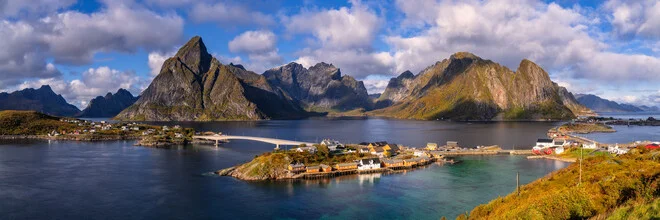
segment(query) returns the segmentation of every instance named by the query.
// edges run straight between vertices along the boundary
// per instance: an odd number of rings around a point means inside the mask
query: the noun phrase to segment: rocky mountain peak
[[[400,79],[405,79],[414,78],[414,74],[408,70],[405,71],[398,76],[397,79],[402,80]]]
[[[473,60],[481,60],[481,58],[469,52],[456,52],[450,56],[450,60],[468,59]]]
[[[244,70],[246,70],[244,66],[240,64],[235,64],[231,63],[228,65]]]
[[[202,40],[202,38],[198,36],[195,36],[188,41],[183,47],[181,47],[175,56],[179,58],[187,67],[197,74],[203,73],[208,71],[212,57],[208,52],[206,47]]]

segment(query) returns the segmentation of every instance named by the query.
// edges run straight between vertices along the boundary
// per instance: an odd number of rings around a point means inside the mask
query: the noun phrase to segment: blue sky
[[[141,92],[158,72],[162,63],[190,38],[197,35],[202,37],[210,52],[224,63],[239,63],[260,74],[266,69],[293,62],[309,66],[319,62],[333,63],[345,73],[363,81],[371,93],[382,91],[390,78],[406,70],[416,72],[459,51],[467,51],[502,64],[515,71],[521,59],[530,59],[548,71],[554,81],[576,93],[590,93],[621,102],[656,105],[660,103],[660,12],[660,1],[582,1],[570,0],[548,1],[524,0],[466,1],[420,0],[396,1],[240,1],[180,0],[52,1],[46,0],[20,1],[11,0],[0,3],[0,15],[4,19],[0,25],[1,47],[6,48],[0,55],[0,90],[9,91],[48,84],[72,103],[83,108],[92,97],[125,88],[136,94]]]

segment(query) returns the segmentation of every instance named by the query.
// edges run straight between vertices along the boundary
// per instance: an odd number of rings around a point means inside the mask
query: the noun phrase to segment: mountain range
[[[567,119],[584,114],[593,114],[590,110],[577,102],[571,93],[551,81],[547,73],[539,66],[528,60],[523,60],[516,72],[489,60],[485,60],[467,52],[456,53],[449,58],[430,66],[416,75],[408,71],[391,80],[384,92],[376,100],[368,95],[363,83],[341,73],[340,69],[331,64],[319,63],[307,69],[296,62],[270,69],[260,75],[247,70],[243,66],[231,64],[225,65],[209,54],[201,38],[193,37],[172,57],[165,61],[159,74],[135,103],[115,117],[120,120],[187,121],[248,120],[294,118],[331,112],[361,112],[366,115],[413,119],[500,120],[549,119],[554,120]]]
[[[540,119],[559,120],[573,118],[577,115],[593,114],[589,109],[579,104],[571,93],[550,80],[549,75],[541,67],[529,60],[522,60],[518,68],[515,72],[490,60],[486,60],[467,52],[459,52],[426,68],[416,75],[409,71],[403,72],[397,77],[390,80],[386,89],[377,101],[376,106],[381,109],[372,111],[371,114],[398,118],[417,119],[493,120],[515,120]]]
[[[660,110],[657,106],[649,106],[643,105],[637,106],[629,104],[619,103],[605,99],[595,95],[589,94],[576,94],[576,97],[579,103],[593,110],[593,111],[605,113],[612,112],[619,112],[617,113],[626,112],[656,112]]]
[[[139,98],[133,96],[130,92],[124,89],[120,89],[114,94],[108,93],[104,96],[98,96],[90,101],[87,107],[83,111],[76,115],[77,117],[90,118],[110,118],[116,116],[120,112],[126,108],[132,105]]]
[[[598,112],[611,111],[658,111],[657,107],[637,106],[616,103],[591,95],[574,95],[550,80],[549,74],[531,60],[523,59],[515,71],[499,64],[467,52],[459,52],[428,67],[416,74],[406,71],[391,79],[382,94],[368,94],[363,82],[342,73],[340,69],[331,64],[321,62],[307,68],[294,62],[267,70],[262,74],[255,73],[238,64],[224,64],[210,54],[201,38],[196,36],[183,45],[175,55],[165,60],[159,73],[144,92],[137,98],[124,89],[94,98],[82,112],[55,93],[47,86],[37,89],[27,89],[10,93],[0,93],[0,109],[34,110],[53,115],[87,117],[113,117],[118,120],[179,121],[256,120],[271,119],[291,119],[322,115],[359,115],[428,120],[442,119],[459,120],[561,120],[573,118],[579,115],[592,115],[590,108]]]
[[[80,111],[77,107],[66,102],[66,100],[60,95],[54,93],[51,87],[47,85],[44,85],[38,89],[29,88],[9,93],[0,93],[0,110],[32,110],[51,115],[58,116],[73,116],[79,113]]]

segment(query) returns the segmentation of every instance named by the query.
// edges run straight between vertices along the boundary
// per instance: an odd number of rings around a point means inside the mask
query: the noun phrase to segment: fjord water
[[[210,176],[205,173],[249,161],[256,155],[272,149],[273,145],[246,141],[233,141],[218,147],[198,145],[165,149],[137,147],[130,141],[94,142],[44,141],[23,141],[0,143],[0,215],[4,219],[149,219],[157,218],[174,219],[245,219],[265,218],[291,219],[353,219],[357,218],[408,219],[437,219],[441,216],[454,217],[492,199],[515,191],[515,172],[520,172],[521,183],[527,183],[569,164],[547,160],[528,160],[522,156],[476,156],[459,158],[463,163],[452,165],[433,165],[400,174],[382,175],[378,174],[346,176],[334,179],[301,181],[263,182],[246,182],[227,177]],[[543,136],[552,123],[509,122],[505,123],[453,123],[449,122],[367,119],[363,120],[312,120],[245,122],[178,123],[201,130],[215,130],[237,135],[249,135],[313,141],[317,138],[330,137],[348,142],[385,140],[413,146],[420,146],[428,141],[440,142],[455,140],[466,146],[498,144],[505,146],[531,146],[535,138]]]

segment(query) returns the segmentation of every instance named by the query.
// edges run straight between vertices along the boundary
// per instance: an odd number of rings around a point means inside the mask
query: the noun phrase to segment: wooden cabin
[[[399,167],[404,166],[403,160],[397,159],[384,159],[381,161],[382,167],[391,168]]]
[[[324,173],[330,172],[332,171],[332,167],[329,166],[324,164],[320,164],[319,167],[320,165],[321,172],[326,172]]]
[[[418,162],[417,161],[416,159],[407,159],[403,160],[404,167],[405,166],[416,166]]]
[[[289,164],[288,169],[290,171],[295,173],[299,172],[303,172],[306,171],[305,166],[303,163],[298,163],[294,164]]]
[[[358,166],[358,163],[352,162],[348,163],[340,163],[335,165],[335,169],[339,171],[344,171],[357,170]]]
[[[321,167],[319,166],[309,166],[307,167],[306,168],[306,173],[319,173],[321,169]]]

